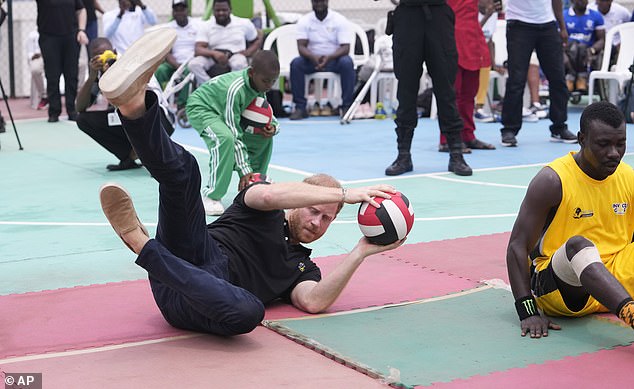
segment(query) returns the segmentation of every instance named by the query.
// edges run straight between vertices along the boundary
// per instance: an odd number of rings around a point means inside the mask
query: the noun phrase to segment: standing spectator
[[[105,13],[103,17],[104,31],[105,36],[110,40],[114,48],[118,54],[123,54],[128,47],[136,40],[142,36],[145,28],[156,24],[156,17],[153,11],[140,0],[118,0],[119,8],[111,10]]]
[[[66,110],[69,120],[76,120],[77,114],[75,107],[75,99],[77,92],[79,51],[81,45],[88,44],[88,38],[85,31],[86,25],[86,12],[81,0],[37,0],[37,24],[39,35],[39,44],[44,62],[44,66],[47,83],[47,95],[49,100],[48,117],[48,122],[57,122],[61,113],[61,97],[59,87],[60,78],[63,73],[65,89],[64,93]]]
[[[38,41],[39,39],[38,31],[34,30],[29,33],[26,46],[27,48],[27,60],[29,64],[31,75],[31,81],[36,90],[40,100],[36,107],[39,111],[48,107],[48,101],[44,81],[44,65]]]
[[[526,83],[531,53],[535,50],[542,69],[549,83],[550,105],[549,109],[551,141],[555,142],[576,143],[578,138],[567,127],[567,110],[568,92],[564,78],[563,47],[568,41],[568,35],[564,21],[561,0],[508,0],[506,11],[507,29],[508,73],[502,114],[501,145],[514,148],[517,144],[516,137],[520,130],[522,123],[523,93]]]
[[[140,164],[136,163],[137,156],[126,135],[114,107],[102,96],[98,84],[100,78],[116,60],[112,45],[108,39],[103,37],[98,37],[89,44],[90,54],[89,78],[80,89],[77,96],[76,106],[78,111],[77,124],[78,128],[119,159],[119,163],[106,165],[106,169],[110,171],[116,171],[140,168]],[[164,100],[157,99],[159,106],[163,111],[161,115],[162,120],[167,118]],[[168,120],[164,120],[163,126],[167,129],[168,135],[172,134],[174,130],[172,125]],[[156,93],[158,86],[152,88],[152,81],[149,89]]]
[[[476,97],[474,116],[475,121],[487,123],[497,121],[492,113],[485,113],[484,108],[489,87],[490,77],[490,73],[492,69],[504,75],[505,71],[503,66],[496,64],[495,59],[495,44],[492,39],[497,27],[498,11],[501,11],[501,2],[494,2],[491,0],[480,0],[478,4],[479,12],[478,19],[489,50],[491,67],[484,67],[480,68],[479,87]]]
[[[265,94],[273,85],[279,76],[279,61],[273,52],[267,50],[258,52],[254,57],[251,66],[245,69],[220,75],[197,88],[187,101],[186,111],[189,121],[198,132],[207,145],[210,154],[209,169],[209,179],[202,191],[204,211],[209,215],[220,215],[225,211],[221,200],[228,190],[233,170],[237,171],[240,177],[239,190],[243,190],[256,173],[266,174],[273,147],[272,137],[277,133],[277,122],[273,116],[271,123],[263,129],[262,133],[248,133],[240,128],[241,114],[256,97],[265,99]]]
[[[350,27],[350,22],[342,15],[335,11],[328,9],[328,0],[311,0],[313,12],[302,16],[297,23],[297,45],[300,56],[291,61],[290,72],[291,87],[295,108],[290,116],[290,120],[299,120],[309,117],[306,107],[307,101],[305,94],[305,75],[321,71],[327,71],[339,74],[341,79],[342,99],[342,115],[346,112],[352,103],[356,75],[354,69],[354,64],[350,55],[350,47],[355,36]],[[322,115],[332,114],[332,107],[324,107]]]
[[[231,0],[214,0],[213,7],[214,18],[201,25],[196,40],[195,52],[196,56],[188,65],[190,71],[195,75],[197,84],[201,85],[211,78],[207,72],[216,64],[224,68],[219,74],[228,71],[242,70],[248,66],[248,58],[255,54],[260,48],[263,36],[261,31],[256,29],[255,25],[249,20],[245,18],[241,18],[231,14]]]
[[[84,4],[86,9],[87,14],[87,18],[86,31],[89,41],[89,42],[97,38],[98,34],[98,22],[97,18],[96,11],[99,11],[103,16],[104,10],[98,0],[84,0]],[[88,53],[89,57],[90,62],[90,53]]]
[[[599,55],[603,49],[605,41],[605,28],[603,18],[599,12],[592,10],[587,7],[588,0],[573,0],[572,5],[567,12],[565,12],[564,18],[569,37],[568,44],[565,51],[564,62],[566,70],[566,80],[567,86],[570,91],[575,91],[586,92],[589,73],[591,70],[599,68]]]
[[[182,64],[191,59],[194,55],[198,27],[196,22],[192,19],[188,17],[188,6],[186,0],[173,0],[172,9],[172,14],[173,20],[167,24],[177,32],[177,38],[173,45],[171,50],[167,55],[165,60],[158,68],[155,74],[156,78],[163,89],[173,74]],[[181,107],[185,105],[188,91],[185,87],[179,94],[177,105]]]
[[[413,170],[410,149],[417,122],[416,102],[424,62],[432,79],[438,110],[438,120],[441,132],[446,136],[450,154],[448,170],[462,176],[472,175],[472,170],[465,161],[462,154],[462,142],[460,133],[464,127],[456,106],[456,94],[453,86],[458,68],[458,58],[454,34],[454,13],[444,0],[401,0],[388,24],[393,26],[393,48],[394,70],[398,83],[397,97],[399,104],[395,121],[397,138],[398,157],[385,171],[386,175],[399,175]]]
[[[458,54],[458,69],[454,85],[456,93],[456,100],[457,108],[463,123],[463,128],[461,132],[462,141],[464,145],[463,152],[469,152],[473,149],[492,150],[496,147],[478,139],[474,136],[475,126],[473,115],[475,98],[479,85],[480,69],[484,67],[490,68],[491,64],[490,53],[480,25],[478,21],[478,0],[448,0],[448,4],[454,12],[456,20],[455,27],[455,37]],[[439,152],[450,152],[446,137],[441,134]]]

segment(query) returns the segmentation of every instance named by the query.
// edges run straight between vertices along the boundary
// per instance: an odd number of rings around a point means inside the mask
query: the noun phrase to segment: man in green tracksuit
[[[266,174],[272,151],[272,136],[277,133],[278,123],[274,116],[270,125],[266,126],[261,133],[255,134],[245,132],[240,126],[241,114],[257,96],[265,98],[265,92],[270,89],[279,76],[280,66],[276,55],[270,51],[261,51],[255,55],[249,68],[217,76],[199,87],[188,99],[186,108],[188,120],[204,140],[210,152],[209,179],[202,191],[204,208],[208,215],[221,215],[225,210],[220,200],[226,194],[234,170],[238,172],[240,179],[238,190],[242,190],[252,178],[254,173]]]

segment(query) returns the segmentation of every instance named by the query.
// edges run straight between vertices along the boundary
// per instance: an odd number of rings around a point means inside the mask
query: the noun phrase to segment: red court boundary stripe
[[[182,335],[186,332],[175,329],[165,322],[154,302],[147,279],[0,296],[0,305],[3,313],[0,317],[0,359],[37,353],[71,350]],[[503,254],[509,234],[494,234],[482,236],[406,245],[396,250],[366,258],[340,297],[328,312],[334,312],[417,300],[456,292],[474,287],[480,279],[507,278]],[[303,316],[307,314],[285,304],[274,304],[267,309],[266,320]],[[325,274],[329,273],[346,256],[341,255],[315,259]]]

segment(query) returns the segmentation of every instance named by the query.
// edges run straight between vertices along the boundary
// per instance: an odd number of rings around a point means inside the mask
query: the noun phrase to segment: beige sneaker
[[[216,216],[220,215],[225,212],[224,211],[225,209],[222,203],[218,200],[214,200],[205,196],[203,196],[203,204],[205,211],[206,215],[212,216]]]
[[[113,183],[106,183],[100,189],[100,200],[102,209],[104,213],[114,230],[124,243],[129,248],[134,252],[132,248],[121,236],[136,229],[140,228],[145,235],[149,238],[149,233],[139,219],[136,212],[131,198],[128,192],[120,185]]]
[[[170,50],[177,36],[176,32],[170,28],[161,28],[146,33],[132,44],[127,50],[102,76],[99,81],[99,87],[102,93],[113,105],[118,106],[126,102],[133,96],[137,95],[140,90],[145,90],[146,86],[153,74]]]

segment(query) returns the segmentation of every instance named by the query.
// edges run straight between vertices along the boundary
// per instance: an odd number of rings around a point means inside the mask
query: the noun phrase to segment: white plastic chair
[[[634,60],[634,22],[629,22],[612,27],[607,33],[605,40],[605,47],[601,69],[591,72],[589,77],[588,96],[588,104],[592,104],[594,97],[594,84],[597,79],[609,80],[608,99],[611,103],[616,104],[618,99],[618,93],[622,93],[626,82],[631,78],[632,74],[629,70],[630,65],[632,65]],[[616,33],[619,33],[621,42],[616,64],[610,68],[610,59],[611,55],[613,38]]]
[[[276,46],[278,59],[280,64],[280,77],[290,77],[290,64],[293,59],[300,55],[297,48],[296,27],[294,24],[288,24],[277,27],[268,34],[263,44],[263,50],[270,50],[275,42]]]

